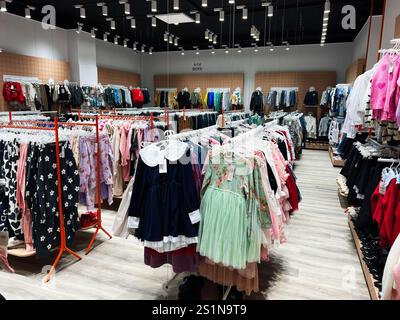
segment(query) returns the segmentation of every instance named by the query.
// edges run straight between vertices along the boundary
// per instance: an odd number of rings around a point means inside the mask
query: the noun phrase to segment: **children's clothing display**
[[[60,240],[58,191],[57,186],[56,161],[54,139],[51,143],[51,137],[39,134],[13,133],[5,129],[1,129],[0,154],[1,169],[0,176],[5,179],[5,189],[1,194],[0,231],[7,231],[10,237],[16,237],[24,240],[26,251],[35,251],[38,257],[49,256],[50,250],[58,247]],[[72,243],[75,233],[78,229],[79,174],[70,143],[65,141],[60,144],[60,168],[62,184],[63,210],[67,244]]]
[[[307,106],[314,106],[318,105],[319,101],[318,93],[314,87],[311,87],[307,93],[306,94],[304,100],[304,105]]]
[[[261,113],[264,113],[264,99],[263,94],[261,90],[257,90],[252,93],[252,95],[250,105],[250,110],[257,114],[261,115]]]
[[[297,105],[297,90],[292,89],[286,90],[287,89],[283,89],[279,90],[271,90],[268,95],[267,99],[267,103],[273,108],[293,107]]]
[[[307,137],[310,139],[316,139],[317,137],[317,119],[312,115],[307,115],[309,116],[305,116],[306,127],[307,133]]]

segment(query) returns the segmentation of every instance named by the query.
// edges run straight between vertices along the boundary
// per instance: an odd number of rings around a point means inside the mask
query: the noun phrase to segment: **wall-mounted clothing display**
[[[304,102],[303,102],[305,106],[314,106],[318,105],[319,101],[319,99],[318,92],[314,89],[316,88],[310,88],[310,89],[305,95]]]
[[[306,127],[307,133],[307,137],[310,139],[317,139],[317,118],[312,115],[308,115],[306,116],[305,117]]]
[[[278,108],[293,107],[297,105],[297,89],[278,89],[274,90],[271,90],[268,95],[267,99],[267,103],[273,108]]]
[[[327,116],[322,117],[319,123],[318,132],[318,136],[321,137],[328,137],[329,133],[330,124],[332,120],[331,119],[330,117],[326,115]]]
[[[190,109],[191,107],[191,103],[190,99],[191,97],[190,93],[186,90],[182,90],[178,93],[177,100],[179,109],[185,109],[183,108]]]
[[[258,114],[261,115],[261,113],[264,113],[264,100],[263,93],[259,90],[257,90],[252,93],[250,105],[250,111],[254,111],[253,112]]]
[[[163,108],[178,109],[178,105],[177,98],[178,94],[176,89],[166,89],[164,90],[160,89],[156,89],[155,98],[155,106],[158,107]]]

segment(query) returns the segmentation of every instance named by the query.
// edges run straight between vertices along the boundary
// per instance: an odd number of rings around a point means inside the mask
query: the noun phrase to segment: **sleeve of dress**
[[[192,224],[198,223],[200,220],[200,211],[199,213],[200,204],[199,195],[197,191],[195,182],[191,163],[183,165],[183,190],[181,198],[183,205],[183,212],[189,215]]]
[[[146,166],[141,158],[139,158],[138,164],[135,175],[135,179],[134,183],[132,187],[132,195],[128,213],[129,214],[128,221],[128,227],[132,229],[137,229],[139,226],[140,220],[143,215],[146,204],[145,194],[147,191]]]
[[[259,164],[255,163],[253,172],[254,180],[254,187],[255,199],[257,203],[259,210],[259,217],[261,224],[261,228],[266,229],[271,227],[271,218],[269,212],[268,204],[267,199],[267,195],[263,186],[262,179],[262,175]]]
[[[210,185],[212,173],[212,169],[209,158],[209,154],[208,154],[204,164],[203,169],[204,175],[203,182],[200,193],[200,199],[202,199],[209,185]]]

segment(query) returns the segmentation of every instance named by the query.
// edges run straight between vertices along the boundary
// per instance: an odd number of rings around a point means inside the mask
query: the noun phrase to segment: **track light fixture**
[[[136,40],[133,44],[133,50],[136,51],[137,51],[137,44]]]
[[[136,28],[136,19],[134,18],[135,17],[129,16],[126,18],[131,21],[131,28],[134,29]]]
[[[157,2],[156,0],[152,0],[151,3],[151,11],[153,12],[157,12]]]
[[[170,33],[166,32],[164,34],[164,41],[167,42],[168,42],[168,38],[169,40],[168,35]]]
[[[152,27],[156,27],[157,25],[157,20],[155,16],[152,16],[151,19],[152,23]]]
[[[81,23],[77,23],[77,29],[76,31],[79,35],[81,31],[82,31],[83,25],[82,23]]]
[[[205,36],[204,36],[207,41],[209,38],[209,32],[208,28],[205,32]]]
[[[31,10],[35,10],[35,7],[29,6],[28,5],[25,9],[25,18],[30,19],[31,19]]]
[[[209,36],[208,38],[209,42],[213,42],[213,33],[211,32],[210,31]]]
[[[222,9],[219,14],[219,21],[222,22],[223,22],[225,17],[224,12]]]
[[[80,10],[80,18],[85,19],[86,17],[86,11],[84,7],[82,6],[84,5],[75,5],[75,9],[76,8]]]
[[[177,46],[178,46],[179,37],[175,37],[174,41],[174,45]]]
[[[174,35],[173,37],[172,33],[170,36],[169,34],[169,44],[173,44]]]
[[[200,24],[200,13],[196,13],[195,16],[195,22],[196,24]]]
[[[147,45],[143,44],[142,44],[141,48],[141,52],[144,53],[145,53],[145,46]]]
[[[202,7],[207,7],[208,6],[207,1],[208,0],[202,0]]]
[[[128,42],[129,40],[128,39],[124,39],[123,45],[126,49],[128,46]]]
[[[92,38],[96,38],[96,33],[97,29],[96,28],[92,28],[91,31],[91,36]]]
[[[7,2],[12,2],[10,1],[9,1],[4,0],[0,1],[0,11],[3,12],[7,12]]]
[[[271,5],[269,5],[268,8],[268,17],[271,17],[269,18],[273,17],[274,11],[274,7]]]
[[[109,32],[105,32],[103,36],[103,39],[106,43],[108,40],[108,38]]]
[[[173,3],[173,9],[175,10],[179,10],[179,0],[174,0]]]
[[[152,55],[153,53],[153,47],[150,47],[149,50],[149,55]]]
[[[118,45],[118,42],[119,36],[115,36],[114,39],[114,44]]]
[[[331,5],[330,0],[326,0],[324,9],[324,13],[325,13],[329,14],[331,11]]]
[[[213,44],[217,44],[217,35],[214,35],[213,38]]]

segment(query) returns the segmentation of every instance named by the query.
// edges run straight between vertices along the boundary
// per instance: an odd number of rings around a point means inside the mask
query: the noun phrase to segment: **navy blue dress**
[[[167,173],[159,173],[159,166],[151,167],[145,164],[141,158],[139,158],[138,165],[132,192],[131,203],[129,209],[129,216],[133,217],[140,218],[139,226],[134,235],[142,241],[163,241],[164,237],[173,237],[184,236],[190,238],[197,237],[198,233],[198,223],[192,224],[189,214],[199,209],[199,196],[196,189],[192,166],[190,162],[178,161],[173,163],[167,162]]]

